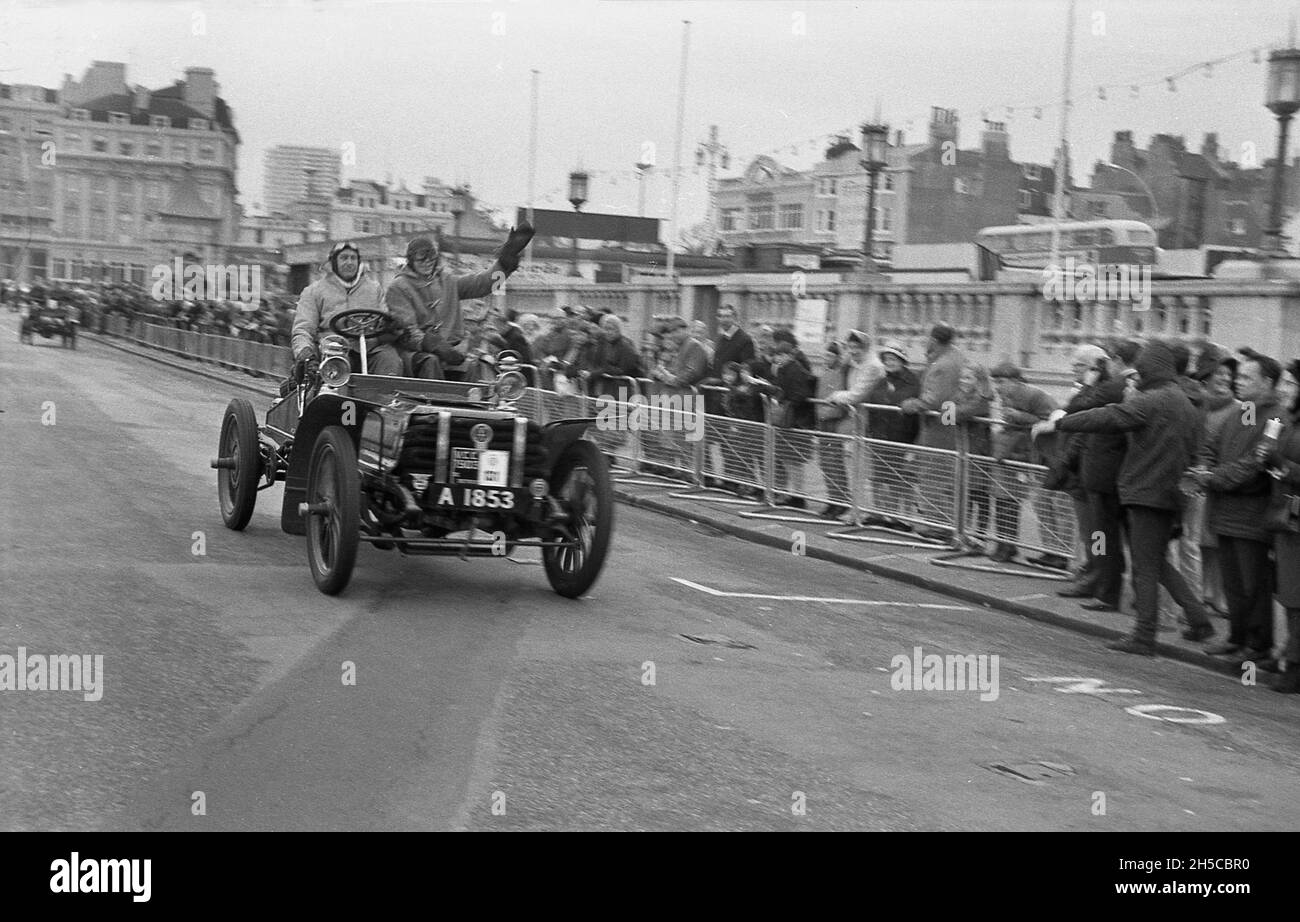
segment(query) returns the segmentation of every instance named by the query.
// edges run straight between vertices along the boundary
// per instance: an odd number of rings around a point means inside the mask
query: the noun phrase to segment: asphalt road
[[[17,344],[15,314],[0,316],[0,652],[103,654],[103,697],[94,702],[73,691],[0,690],[0,829],[815,829],[1280,830],[1300,827],[1300,701],[1184,664],[1109,654],[1092,639],[796,555],[762,548],[629,507],[618,507],[614,548],[603,578],[583,601],[554,596],[535,562],[411,558],[363,547],[351,587],[337,599],[316,592],[306,566],[304,542],[278,530],[279,487],[262,493],[250,528],[240,535],[221,526],[210,461],[225,403],[240,392],[84,340],[79,351]],[[998,692],[894,690],[894,657],[923,654],[998,656]],[[1185,709],[1133,713],[1135,705]]]

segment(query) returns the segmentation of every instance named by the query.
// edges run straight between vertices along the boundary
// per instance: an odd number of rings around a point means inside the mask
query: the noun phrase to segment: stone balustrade
[[[743,323],[757,321],[793,327],[799,299],[824,299],[827,303],[827,336],[843,337],[851,329],[867,330],[877,340],[898,340],[916,362],[921,362],[929,329],[942,320],[957,329],[959,346],[986,365],[1010,359],[1031,371],[1053,376],[1068,371],[1069,354],[1080,342],[1099,341],[1113,335],[1174,338],[1192,343],[1209,340],[1234,348],[1249,344],[1285,360],[1300,356],[1300,282],[1287,280],[1185,280],[1152,282],[1149,308],[1135,301],[1059,301],[1045,299],[1040,285],[1030,281],[897,283],[810,272],[793,284],[788,274],[685,277],[675,285],[662,278],[600,285],[574,278],[507,283],[503,298],[509,308],[543,313],[558,306],[581,304],[611,309],[628,323],[627,333],[636,340],[656,316],[708,317],[719,303],[736,305]]]

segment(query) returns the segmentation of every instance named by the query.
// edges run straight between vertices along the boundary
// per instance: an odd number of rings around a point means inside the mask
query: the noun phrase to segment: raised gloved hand
[[[525,220],[517,227],[512,227],[507,239],[501,249],[498,260],[501,266],[508,272],[513,272],[518,268],[519,256],[535,235],[535,228]]]

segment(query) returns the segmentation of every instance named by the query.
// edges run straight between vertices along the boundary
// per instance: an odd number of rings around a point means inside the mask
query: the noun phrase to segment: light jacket
[[[489,269],[477,273],[453,275],[440,269],[429,278],[424,278],[408,267],[403,268],[392,281],[384,295],[385,304],[403,325],[417,330],[421,340],[428,333],[436,331],[444,342],[454,345],[465,338],[464,322],[460,300],[484,297],[492,292],[494,277],[505,278],[508,274],[498,261]],[[401,344],[407,348],[419,348],[421,342],[414,337]]]
[[[308,286],[300,294],[292,329],[291,346],[294,356],[299,357],[309,349],[314,350],[319,337],[330,332],[329,321],[335,315],[345,310],[365,309],[388,313],[383,303],[379,283],[370,277],[362,263],[357,276],[351,284],[345,282],[330,269],[322,278]]]

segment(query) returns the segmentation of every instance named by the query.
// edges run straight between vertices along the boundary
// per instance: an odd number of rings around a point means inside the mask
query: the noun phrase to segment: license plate
[[[504,451],[454,448],[452,458],[451,483],[456,484],[469,484],[504,487],[507,483],[510,452]]]
[[[430,497],[435,507],[445,506],[459,508],[494,509],[506,510],[515,508],[515,494],[513,490],[457,486],[436,486],[430,489]]]

